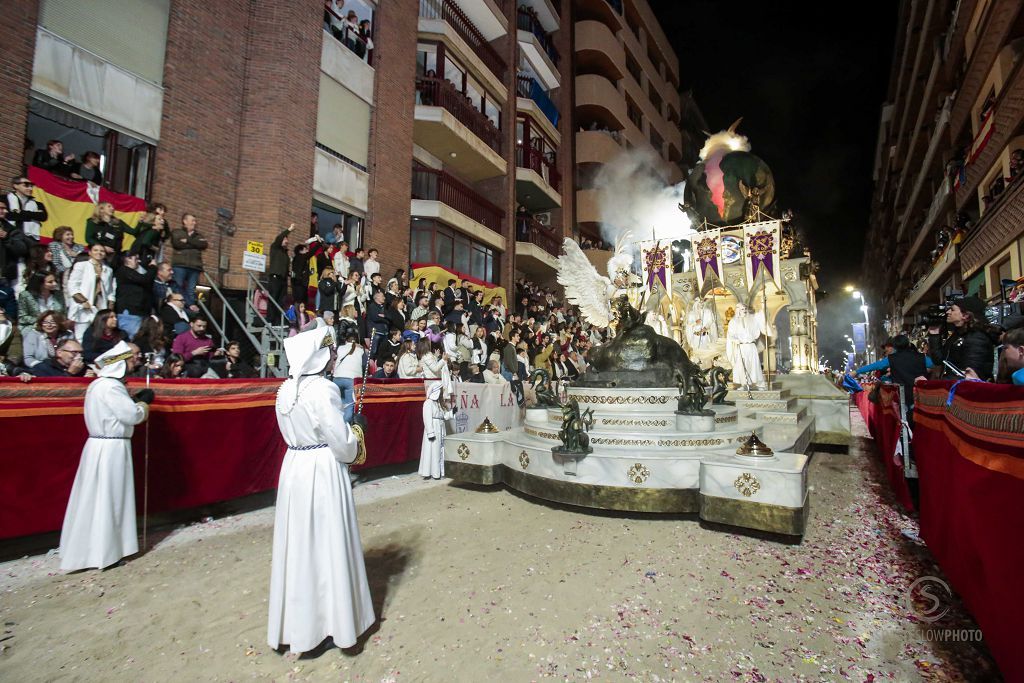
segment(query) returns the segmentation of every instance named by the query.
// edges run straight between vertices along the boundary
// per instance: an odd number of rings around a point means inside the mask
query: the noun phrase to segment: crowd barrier
[[[874,385],[864,384],[865,391],[853,394],[857,406],[877,447],[878,453],[884,465],[890,488],[898,502],[908,511],[914,511],[914,503],[906,480],[903,456],[899,448],[902,425],[902,419],[898,388],[894,385],[883,384],[878,387],[878,402],[869,401],[869,394]]]
[[[1024,546],[1019,542],[1024,524],[1024,399],[1024,387],[970,382],[957,383],[950,403],[951,382],[932,381],[919,384],[916,389],[913,448],[920,480],[920,535],[983,632],[984,638],[1006,680],[1024,680],[1024,662],[1017,651],[1020,614],[1024,613]]]
[[[258,380],[152,380],[156,396],[148,423],[148,479],[149,513],[156,513],[206,505],[275,488],[285,447],[277,427],[274,405],[281,379]],[[37,378],[26,384],[14,378],[0,378],[0,535],[0,539],[59,530],[87,434],[83,417],[83,395],[90,379]],[[423,382],[415,380],[367,381],[364,410],[370,424],[367,440],[367,461],[363,468],[402,462],[418,457],[422,432]],[[132,442],[137,508],[141,515],[146,484],[147,426],[137,426]],[[129,392],[145,387],[145,380],[128,380]]]

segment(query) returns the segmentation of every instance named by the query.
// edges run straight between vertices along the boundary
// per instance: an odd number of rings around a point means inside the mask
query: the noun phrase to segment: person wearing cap
[[[359,453],[359,436],[344,420],[341,395],[336,385],[324,375],[331,372],[337,357],[333,330],[318,320],[315,327],[285,340],[284,346],[289,365],[289,377],[280,387],[275,405],[279,429],[288,448],[284,456],[279,480],[275,515],[268,620],[268,644],[274,649],[287,645],[293,653],[308,652],[330,636],[337,647],[348,648],[375,622],[348,469]],[[353,420],[364,429],[365,420],[360,414]]]
[[[992,379],[994,368],[994,343],[985,330],[986,321],[984,304],[977,296],[967,296],[952,302],[946,313],[946,321],[952,328],[952,334],[943,341],[937,327],[930,328],[928,337],[929,353],[934,363],[942,366],[942,378],[947,379],[958,379],[962,376],[944,363],[948,363],[961,372],[971,369],[978,378],[987,381]]]
[[[107,567],[138,551],[131,441],[135,426],[147,419],[149,403],[153,400],[153,390],[143,389],[132,398],[122,381],[139,363],[139,349],[135,345],[122,341],[96,359],[94,369],[97,379],[90,383],[85,394],[84,415],[89,436],[84,446],[64,518],[60,539],[60,568],[65,571]]]
[[[422,407],[423,415],[424,432],[421,445],[421,453],[418,471],[420,475],[426,478],[441,479],[444,475],[444,439],[446,435],[446,421],[453,418],[454,410],[449,409],[442,405],[442,394],[443,382],[436,381],[428,386],[426,399]]]

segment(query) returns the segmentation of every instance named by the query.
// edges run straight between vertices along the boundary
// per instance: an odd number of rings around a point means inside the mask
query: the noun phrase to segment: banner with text
[[[458,410],[454,419],[456,433],[473,432],[478,428],[485,418],[489,418],[493,425],[503,431],[522,425],[524,420],[523,410],[518,405],[510,384],[506,383],[500,385],[458,382],[454,384],[454,393]]]

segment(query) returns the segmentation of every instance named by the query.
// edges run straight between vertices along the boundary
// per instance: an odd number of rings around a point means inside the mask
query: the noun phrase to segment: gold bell
[[[754,431],[735,453],[738,455],[764,457],[769,457],[773,455],[773,450],[759,439]]]
[[[475,431],[478,433],[489,433],[487,434],[499,433],[501,430],[496,427],[489,419],[489,417],[485,417],[485,419]]]

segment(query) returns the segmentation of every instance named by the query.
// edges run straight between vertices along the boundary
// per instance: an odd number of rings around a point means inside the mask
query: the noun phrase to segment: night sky
[[[683,91],[691,88],[712,133],[743,117],[739,132],[749,136],[753,152],[766,161],[775,175],[778,208],[792,208],[822,269],[818,276],[823,289],[833,290],[859,276],[872,192],[872,170],[881,106],[886,96],[898,2],[881,1],[857,3],[771,2],[754,3],[713,0],[649,0],[679,58]]]
[[[648,0],[680,59],[681,89],[691,89],[712,133],[725,128],[742,116],[739,132],[749,137],[752,148],[774,171],[778,210],[792,208],[814,258],[819,262],[818,338],[821,354],[834,366],[842,366],[848,347],[844,335],[851,334],[851,323],[865,320],[858,301],[842,290],[845,284],[860,286],[873,274],[863,272],[862,261],[873,187],[872,175],[881,108],[887,92],[899,3],[891,0],[845,3],[787,2],[783,3],[709,0]],[[881,311],[869,300],[869,312],[875,324]]]

